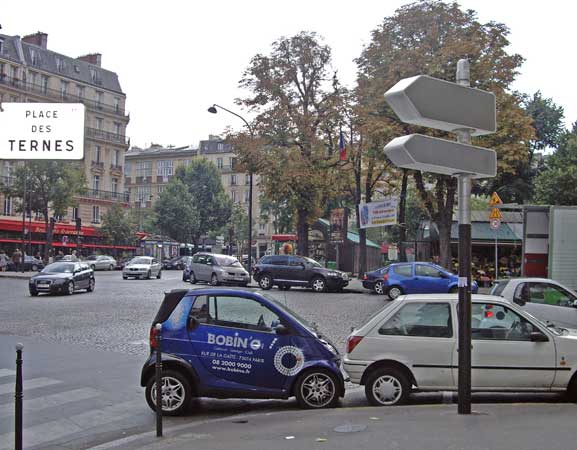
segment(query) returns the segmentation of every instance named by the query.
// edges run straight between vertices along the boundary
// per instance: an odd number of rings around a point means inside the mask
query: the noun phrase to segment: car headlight
[[[334,277],[341,277],[341,274],[338,272],[333,271],[329,271],[328,273],[327,271],[327,276]]]

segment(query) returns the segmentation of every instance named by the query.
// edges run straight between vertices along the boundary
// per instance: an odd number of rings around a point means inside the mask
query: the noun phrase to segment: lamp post
[[[249,194],[248,217],[248,270],[249,276],[252,276],[252,218],[253,196],[253,176],[252,169],[249,165]],[[215,114],[217,113],[217,107],[239,118],[244,122],[250,133],[251,139],[254,139],[254,132],[248,121],[238,114],[223,107],[216,104],[212,104],[214,105],[208,108],[208,112]]]

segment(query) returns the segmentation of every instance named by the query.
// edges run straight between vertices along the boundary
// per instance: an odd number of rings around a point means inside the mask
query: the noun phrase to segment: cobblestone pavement
[[[0,334],[37,337],[47,341],[72,343],[100,349],[136,355],[146,355],[148,351],[148,335],[151,322],[166,291],[177,288],[203,288],[204,284],[193,285],[181,281],[181,271],[164,271],[161,280],[123,280],[119,271],[107,272],[96,272],[96,290],[92,293],[78,292],[71,296],[60,295],[31,297],[28,293],[27,280],[0,278],[0,315],[3,319]],[[299,288],[284,292],[274,289],[268,292],[310,321],[318,324],[319,330],[336,344],[342,352],[351,326],[358,326],[383,305],[384,297],[368,293],[332,293],[316,294],[309,290]]]

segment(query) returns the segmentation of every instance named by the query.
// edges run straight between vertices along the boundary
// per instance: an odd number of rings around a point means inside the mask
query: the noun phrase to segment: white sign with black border
[[[3,103],[0,115],[0,159],[19,160],[82,160],[84,156],[85,105],[78,103]]]

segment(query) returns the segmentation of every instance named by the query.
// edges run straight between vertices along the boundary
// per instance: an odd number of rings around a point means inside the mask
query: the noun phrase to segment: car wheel
[[[326,281],[324,278],[320,277],[316,277],[311,281],[311,286],[313,291],[318,293],[325,292],[327,288]]]
[[[280,290],[286,291],[290,290],[291,286],[289,285],[283,284],[278,286]]]
[[[574,378],[570,383],[567,389],[566,393],[566,397],[569,402],[577,403],[577,378]]]
[[[30,289],[29,291],[31,296],[38,296],[38,291]]]
[[[387,291],[387,293],[388,297],[392,300],[394,300],[404,293],[401,291],[403,290],[399,287],[397,286],[391,286]]]
[[[122,276],[123,279],[126,280],[129,278],[126,276]]]
[[[69,281],[66,286],[66,293],[67,295],[71,295],[74,293],[75,289],[74,283],[73,281]]]
[[[109,265],[109,266],[108,270],[111,271],[114,269],[114,265]]]
[[[38,266],[36,265],[32,265],[31,269],[32,271],[36,271],[38,270]]]
[[[272,277],[268,274],[263,274],[260,278],[258,282],[260,288],[264,290],[270,290],[273,286],[273,281]]]
[[[95,268],[95,265],[90,265],[90,267],[94,272]]]
[[[449,289],[449,293],[458,293],[458,288],[457,286],[453,286],[453,287]]]
[[[369,376],[365,384],[365,391],[366,397],[370,404],[374,406],[386,406],[399,405],[405,403],[408,399],[410,388],[410,383],[406,376],[399,370],[392,368],[383,368],[375,371]]]
[[[385,293],[384,282],[382,281],[377,281],[374,286],[373,289],[375,293],[379,295],[383,295]]]
[[[217,286],[221,283],[219,283],[217,275],[213,273],[211,277],[210,284],[212,286]]]
[[[306,409],[316,409],[334,407],[338,402],[339,397],[337,388],[338,382],[335,376],[331,373],[322,369],[314,369],[301,375],[296,382],[294,389],[296,399],[300,407]]]
[[[189,281],[189,277],[188,279],[183,271],[182,277],[182,281],[184,282]]]
[[[157,275],[157,279],[161,279],[161,277],[162,271],[159,271]]]
[[[187,409],[192,399],[192,390],[190,384],[186,378],[179,372],[171,370],[167,370],[162,372],[162,409],[163,415],[172,416],[182,415]],[[153,375],[148,381],[145,391],[146,400],[150,408],[154,411],[156,410],[156,381]]]
[[[195,276],[194,272],[191,271],[190,276],[190,283],[192,284],[196,284],[197,282],[197,280]]]
[[[93,292],[95,287],[95,280],[91,278],[89,281],[89,285],[87,289],[87,292]]]
[[[147,273],[146,278],[147,279],[151,279],[151,271],[150,269]]]

